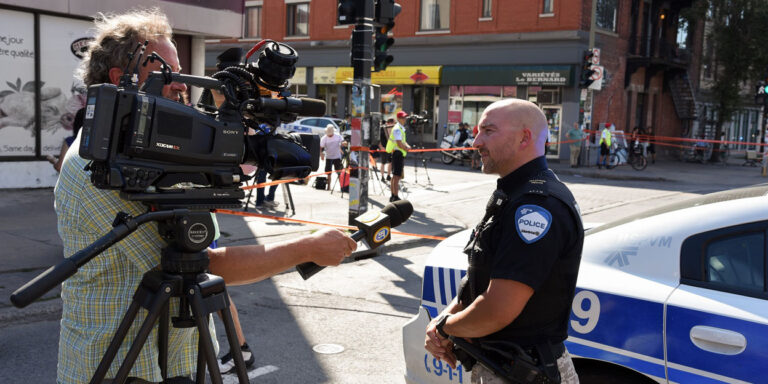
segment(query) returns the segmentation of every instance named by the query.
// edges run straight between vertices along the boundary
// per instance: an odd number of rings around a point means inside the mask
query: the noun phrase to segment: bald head
[[[503,176],[536,158],[544,155],[548,129],[546,117],[536,104],[521,99],[505,99],[493,103],[484,110],[478,126],[480,130],[474,144],[478,149],[483,161],[483,171],[487,173],[494,173]]]
[[[546,141],[546,136],[548,128],[546,118],[541,109],[535,103],[520,99],[505,99],[493,103],[485,109],[484,114],[491,112],[495,112],[500,114],[504,120],[510,122],[515,129],[526,129],[530,130],[534,143],[541,144],[541,154],[544,154],[544,145]],[[534,146],[539,148],[539,145]]]

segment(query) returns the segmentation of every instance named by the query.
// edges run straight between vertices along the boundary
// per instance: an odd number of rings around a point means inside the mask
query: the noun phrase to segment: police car
[[[587,229],[578,281],[569,322],[569,336],[565,343],[573,358],[582,383],[768,383],[768,293],[766,289],[768,234],[768,184],[707,195]],[[403,327],[403,341],[406,366],[405,378],[408,383],[470,383],[470,372],[454,369],[432,357],[423,347],[425,330],[430,316],[435,317],[456,296],[461,278],[466,274],[467,258],[462,252],[471,231],[465,230],[446,239],[435,248],[425,263],[420,312]]]
[[[321,136],[325,135],[325,130],[328,124],[331,124],[334,128],[337,135],[346,128],[346,123],[343,119],[327,117],[304,117],[306,118],[301,118],[291,123],[285,123],[280,125],[277,132],[294,133],[311,133]]]

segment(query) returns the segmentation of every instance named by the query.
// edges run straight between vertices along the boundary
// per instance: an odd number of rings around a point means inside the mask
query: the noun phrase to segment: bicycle
[[[606,168],[611,169],[623,163],[627,163],[631,165],[633,169],[639,171],[644,170],[647,166],[647,158],[642,154],[641,150],[638,146],[634,146],[633,150],[629,151],[625,146],[618,146],[615,151],[611,151]]]

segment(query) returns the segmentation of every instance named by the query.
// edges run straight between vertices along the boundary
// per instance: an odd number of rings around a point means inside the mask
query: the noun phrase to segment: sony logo
[[[174,145],[158,142],[157,141],[156,146],[163,148],[177,150],[179,149],[179,147]]]
[[[221,131],[223,132],[221,133],[229,135],[239,134],[239,131],[237,130],[229,130],[225,129]]]

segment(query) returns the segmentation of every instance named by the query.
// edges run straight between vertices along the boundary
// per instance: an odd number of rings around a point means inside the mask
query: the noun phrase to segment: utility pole
[[[352,104],[350,125],[351,129],[351,150],[356,153],[357,163],[356,177],[350,177],[348,223],[355,224],[354,219],[367,211],[368,202],[369,158],[368,148],[371,143],[371,139],[380,127],[372,127],[371,110],[371,103],[373,99],[373,88],[371,82],[371,69],[374,63],[374,56],[373,45],[375,26],[386,26],[389,31],[394,25],[394,19],[401,7],[392,0],[338,0],[338,18],[339,24],[355,24],[351,40],[351,64],[353,68],[353,83],[351,95]],[[388,59],[387,63],[379,65],[377,69],[384,69],[392,59],[385,54],[383,59]],[[385,42],[384,53],[393,42]]]

